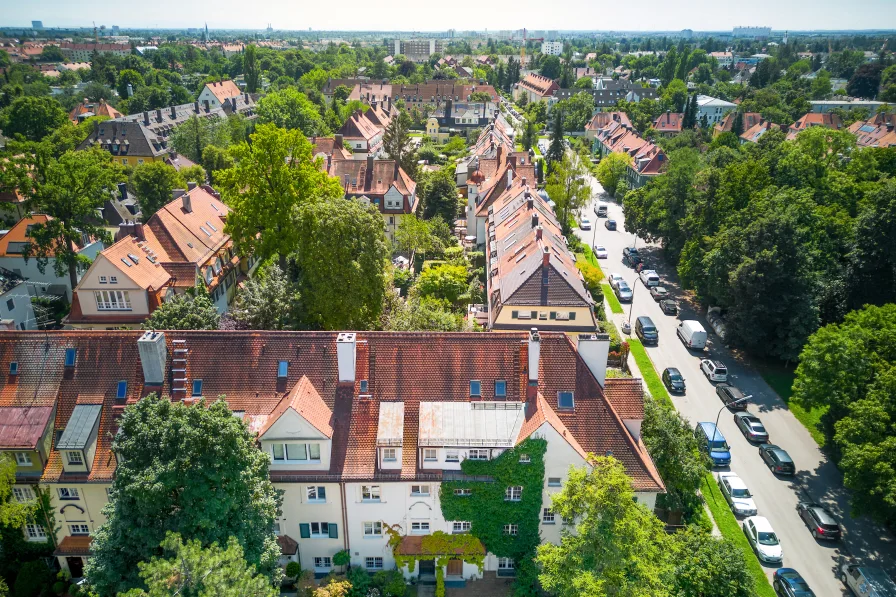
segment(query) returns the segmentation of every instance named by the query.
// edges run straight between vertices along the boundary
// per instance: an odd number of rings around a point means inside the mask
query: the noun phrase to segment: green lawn
[[[611,312],[615,314],[625,313],[615,294],[612,288],[607,284],[601,284],[601,286],[603,293],[607,300],[611,308]]]
[[[733,540],[741,549],[744,553],[748,568],[754,577],[756,583],[755,594],[759,597],[775,597],[775,592],[767,578],[763,568],[755,555],[744,534],[740,523],[735,517],[721,493],[711,473],[707,473],[701,486],[701,490],[704,498],[720,531],[724,537]]]
[[[638,339],[629,339],[628,343],[630,347],[631,353],[640,371],[645,384],[652,397],[661,403],[673,409],[674,405],[660,377],[642,344]]]
[[[788,406],[788,408],[799,421],[803,424],[820,447],[824,447],[825,439],[820,427],[820,421],[827,409],[826,407],[817,407],[807,410],[800,405],[791,402],[792,392],[792,385],[795,378],[794,367],[784,365],[780,363],[760,362],[756,365],[763,378]]]

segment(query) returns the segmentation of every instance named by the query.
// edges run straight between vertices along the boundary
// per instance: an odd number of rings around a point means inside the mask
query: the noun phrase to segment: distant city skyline
[[[778,31],[896,29],[896,2],[892,0],[853,0],[847,3],[834,0],[753,0],[742,10],[727,10],[711,0],[641,0],[636,3],[613,3],[590,0],[569,0],[547,3],[536,0],[519,0],[512,4],[494,3],[492,10],[463,10],[461,5],[438,2],[413,4],[410,11],[406,0],[343,0],[337,3],[297,3],[284,0],[264,0],[249,2],[238,0],[160,0],[145,4],[121,3],[104,0],[24,0],[16,2],[5,0],[0,23],[1,27],[30,27],[32,21],[42,21],[44,27],[92,27],[93,23],[124,28],[200,28],[207,22],[210,29],[265,29],[269,23],[277,30],[408,31],[434,32],[480,30],[500,31],[526,27],[533,30],[672,31],[691,29],[695,31],[729,31],[737,26],[766,26]]]

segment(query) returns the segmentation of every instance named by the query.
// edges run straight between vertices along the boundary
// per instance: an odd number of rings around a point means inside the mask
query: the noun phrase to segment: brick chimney
[[[174,105],[173,104],[170,108],[170,115],[172,119],[175,119],[176,117],[176,110]]]
[[[143,113],[143,117],[144,125],[147,126],[150,124],[149,113],[148,111],[144,111]]]
[[[134,236],[140,241],[144,241],[146,240],[144,228],[144,223],[135,223],[134,228]]]
[[[544,246],[542,250],[543,261],[542,263],[544,267],[548,267],[550,263],[550,254],[551,254],[549,246]]]
[[[198,114],[200,111],[199,102],[197,99],[194,103],[194,111]]]
[[[337,148],[343,148],[343,135],[341,134],[335,134],[334,139],[334,149]]]
[[[540,225],[536,225],[535,229],[536,231],[536,238],[537,240],[541,240],[543,236],[543,227]],[[537,215],[533,218],[533,222],[537,222]]]

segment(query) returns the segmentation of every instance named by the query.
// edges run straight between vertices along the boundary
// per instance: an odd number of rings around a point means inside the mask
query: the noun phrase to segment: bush
[[[302,571],[301,565],[297,562],[291,561],[286,566],[285,573],[287,577],[292,578],[297,578],[301,575]]]
[[[52,591],[57,595],[61,595],[65,592],[67,583],[62,581],[58,581],[53,584]]]
[[[14,597],[36,597],[53,581],[54,575],[44,562],[40,560],[35,560],[26,563],[22,566],[16,579],[14,586]]]
[[[364,597],[371,584],[371,577],[364,568],[358,567],[351,567],[346,574],[346,578],[351,584],[351,589],[349,593],[350,597]]]
[[[578,254],[576,260],[576,265],[583,275],[586,287],[594,297],[603,297],[600,284],[604,277],[602,271],[597,267],[588,262],[584,254]]]
[[[373,585],[381,590],[383,597],[404,597],[406,590],[406,584],[403,575],[397,570],[381,571],[376,573],[373,577]]]
[[[351,559],[350,552],[344,549],[337,552],[333,557],[333,563],[337,566],[344,566],[349,564]]]

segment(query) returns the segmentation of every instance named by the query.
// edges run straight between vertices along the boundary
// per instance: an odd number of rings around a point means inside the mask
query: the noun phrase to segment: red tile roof
[[[241,92],[237,85],[231,80],[226,80],[224,81],[218,81],[207,83],[205,86],[215,97],[219,102],[223,103],[225,99],[241,95]]]
[[[660,133],[682,132],[683,113],[677,113],[667,112],[660,115],[653,123],[653,128]]]
[[[799,132],[811,127],[818,126],[835,130],[839,130],[843,128],[843,124],[841,118],[836,113],[818,113],[810,112],[801,117],[790,126],[786,139],[791,140],[795,139]]]
[[[320,396],[308,378],[303,375],[290,392],[286,394],[274,410],[267,416],[267,420],[257,434],[262,437],[282,415],[291,409],[297,413],[316,429],[327,437],[332,438],[333,432],[332,422],[333,413]]]
[[[92,537],[88,536],[65,536],[52,554],[55,556],[87,556],[91,555],[90,549],[92,541]]]
[[[528,73],[519,84],[520,88],[530,91],[542,97],[546,97],[552,94],[559,86],[555,81],[547,77],[533,73]]]

